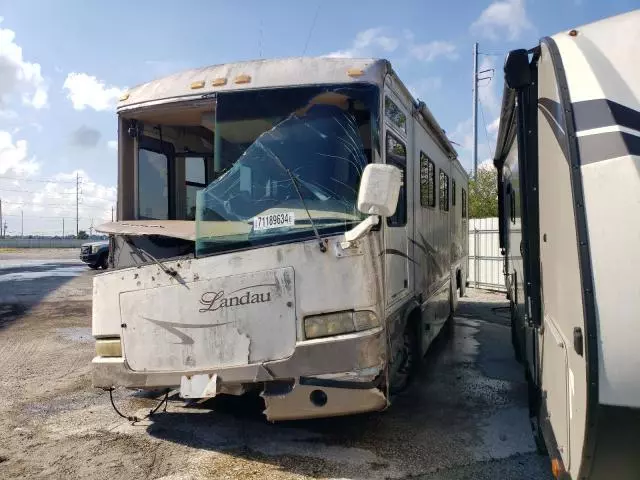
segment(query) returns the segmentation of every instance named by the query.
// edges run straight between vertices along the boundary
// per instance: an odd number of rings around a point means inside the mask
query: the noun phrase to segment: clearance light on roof
[[[234,80],[234,83],[239,84],[243,84],[250,83],[251,81],[251,76],[245,74],[241,74],[241,75],[236,76]]]
[[[126,92],[119,97],[119,101],[124,101],[128,99],[130,94],[127,92]]]
[[[218,77],[220,78],[215,78],[212,82],[212,86],[221,86],[226,85],[227,81],[227,79],[223,77]]]
[[[205,86],[205,82],[204,80],[200,80],[200,81],[193,82],[190,84],[190,88],[193,89],[199,89],[204,87]]]
[[[347,70],[347,75],[351,77],[359,77],[363,75],[364,73],[364,71],[362,69],[358,68],[351,68]]]

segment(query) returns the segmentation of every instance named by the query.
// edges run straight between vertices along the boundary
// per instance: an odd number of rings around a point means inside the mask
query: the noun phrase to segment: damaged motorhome
[[[386,61],[327,58],[295,58],[220,65],[183,72],[133,88],[122,97],[118,107],[119,128],[117,221],[99,227],[111,237],[110,271],[94,277],[93,326],[97,355],[93,361],[93,382],[95,387],[176,388],[182,397],[196,399],[255,391],[264,397],[267,419],[278,420],[338,415],[386,409],[392,394],[407,386],[413,369],[451,314],[465,286],[467,270],[467,176],[445,134],[423,102],[416,102]]]
[[[505,86],[495,160],[499,180],[500,243],[505,255],[504,270],[511,311],[513,344],[517,357],[523,362],[529,387],[530,415],[539,446],[548,450],[556,477],[575,479],[640,479],[640,327],[640,284],[635,277],[640,261],[640,28],[640,10],[547,37],[531,50],[513,50],[505,61]]]

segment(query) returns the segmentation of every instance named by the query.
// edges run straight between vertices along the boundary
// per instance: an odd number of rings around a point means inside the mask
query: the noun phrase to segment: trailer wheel
[[[536,385],[527,371],[526,376],[528,391],[528,400],[530,421],[537,452],[541,455],[547,455],[548,453],[542,430],[542,424],[540,416],[541,402],[541,396],[539,388]]]
[[[517,318],[517,314],[515,310],[513,302],[510,302],[510,309],[511,331],[511,340],[515,358],[519,363],[523,363],[523,357],[522,353],[521,345],[518,334]]]

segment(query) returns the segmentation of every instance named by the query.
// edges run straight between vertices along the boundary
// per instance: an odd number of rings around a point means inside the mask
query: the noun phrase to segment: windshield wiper
[[[320,235],[318,231],[312,216],[311,216],[299,187],[297,178],[282,162],[279,157],[272,152],[266,148],[260,143],[261,148],[263,148],[268,154],[270,156],[274,158],[276,162],[288,175],[293,184],[295,190],[306,212],[315,235],[318,241],[319,247],[321,252],[326,252],[327,248]]]
[[[129,236],[124,236],[126,243],[134,248],[141,257],[143,257],[142,253],[147,256],[155,262],[160,268],[163,272],[172,277],[177,277],[178,273],[174,268],[168,267],[163,263],[152,255],[147,251],[136,245]]]

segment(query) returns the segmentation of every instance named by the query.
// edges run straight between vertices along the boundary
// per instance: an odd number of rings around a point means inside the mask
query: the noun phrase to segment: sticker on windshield
[[[286,212],[284,213],[279,213],[257,216],[253,218],[253,228],[257,231],[294,226],[295,220],[294,212]]]

